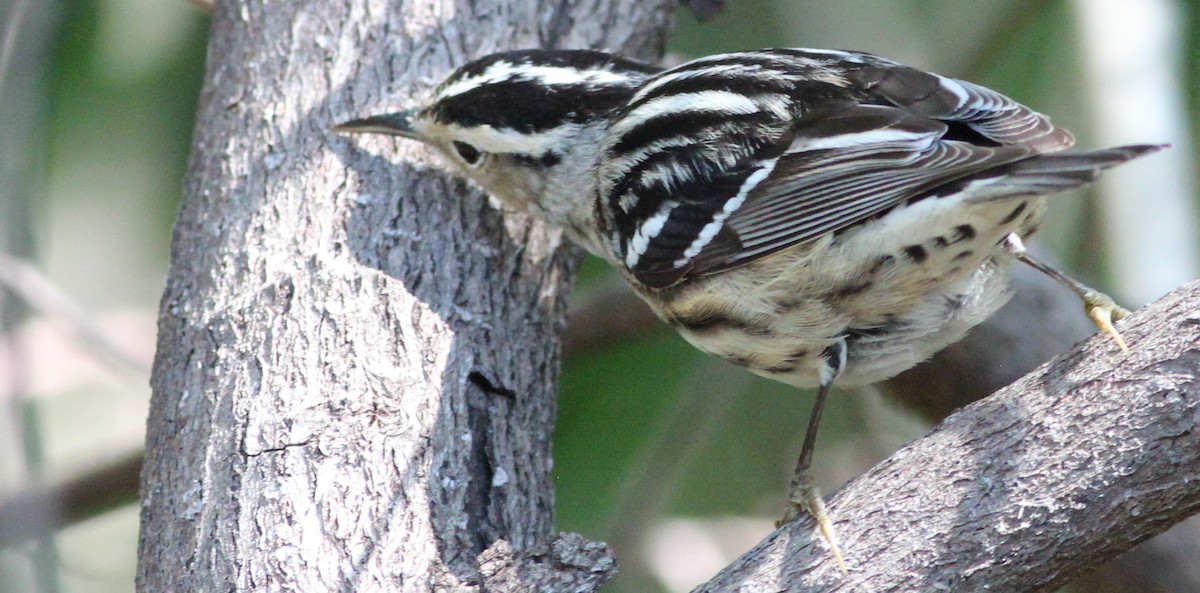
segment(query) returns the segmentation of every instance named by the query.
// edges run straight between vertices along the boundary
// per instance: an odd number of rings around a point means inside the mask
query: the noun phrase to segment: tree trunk
[[[591,4],[522,1],[392,3],[376,0],[269,2],[218,2],[213,18],[208,67],[185,194],[173,241],[171,267],[161,307],[143,481],[138,580],[139,591],[372,591],[595,589],[614,569],[606,548],[574,537],[554,537],[550,450],[563,294],[573,274],[575,251],[563,248],[558,234],[521,214],[500,214],[413,143],[357,138],[352,143],[329,132],[336,121],[414,104],[414,97],[468,58],[497,50],[530,46],[607,48],[650,60],[661,54],[669,14],[667,1],[616,0]]]

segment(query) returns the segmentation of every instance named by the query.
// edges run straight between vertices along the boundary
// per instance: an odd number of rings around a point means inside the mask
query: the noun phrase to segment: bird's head
[[[388,134],[417,140],[431,146],[489,193],[511,207],[539,212],[554,222],[570,228],[591,201],[596,150],[611,114],[625,103],[658,68],[602,52],[582,50],[520,50],[489,55],[462,66],[435,88],[427,102],[410,109],[343,122],[334,129],[339,132]]]

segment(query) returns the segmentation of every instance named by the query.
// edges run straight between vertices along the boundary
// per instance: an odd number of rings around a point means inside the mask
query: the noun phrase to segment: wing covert
[[[667,287],[691,277],[719,272],[875,217],[952,181],[1042,153],[1065,149],[1074,142],[1070,134],[1052,125],[1048,118],[988,88],[907,67],[872,55],[849,52],[783,49],[714,56],[681,65],[648,81],[618,114],[605,144],[600,172],[602,226],[617,257],[640,283],[653,288]]]
[[[724,220],[728,240],[736,240],[736,249],[714,242],[691,261],[693,273],[711,273],[740,265],[784,248],[838,231],[878,215],[953,180],[1028,157],[1036,153],[1030,146],[978,146],[964,142],[943,140],[947,125],[893,107],[861,105],[797,129],[792,145],[777,159],[770,175],[746,193],[745,201]]]

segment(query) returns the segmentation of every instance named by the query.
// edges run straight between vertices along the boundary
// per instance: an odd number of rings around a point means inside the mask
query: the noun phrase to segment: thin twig
[[[107,463],[89,469],[82,473],[45,486],[31,488],[8,498],[0,504],[0,548],[8,547],[38,537],[136,501],[143,456],[141,448],[125,453]]]
[[[31,264],[0,252],[0,287],[4,287],[58,327],[69,337],[81,344],[83,348],[118,373],[140,386],[145,385],[150,374],[150,368],[112,340],[91,320],[86,312]]]

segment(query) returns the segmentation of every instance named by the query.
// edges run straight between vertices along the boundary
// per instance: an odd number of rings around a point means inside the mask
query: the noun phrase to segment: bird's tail
[[[1167,147],[1169,145],[1128,145],[1106,149],[1086,152],[1058,152],[1041,154],[979,173],[956,181],[957,185],[970,196],[968,202],[977,203],[1022,196],[1051,194],[1077,188],[1094,181],[1102,171]]]

